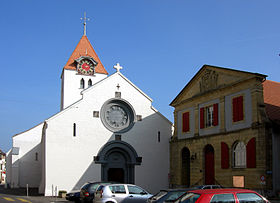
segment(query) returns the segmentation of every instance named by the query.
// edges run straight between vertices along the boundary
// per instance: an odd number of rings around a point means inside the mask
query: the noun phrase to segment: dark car
[[[252,190],[243,189],[230,188],[226,189],[206,189],[192,190],[184,194],[176,200],[172,202],[179,203],[216,203],[220,202],[233,203],[239,202],[240,203],[247,203],[251,202],[258,203],[269,203],[269,201],[256,192]]]
[[[102,184],[104,185],[105,184],[110,184],[113,182],[89,182],[82,186],[82,187],[80,191],[80,200],[82,203],[93,202],[94,197],[96,189]]]
[[[70,201],[74,201],[75,203],[79,203],[80,201],[80,190],[75,190],[68,192],[66,195],[66,199]]]
[[[156,194],[151,197],[147,200],[147,203],[160,203],[172,201],[176,199],[188,191],[193,189],[188,188],[188,189],[181,188],[179,189],[169,189],[161,190]]]

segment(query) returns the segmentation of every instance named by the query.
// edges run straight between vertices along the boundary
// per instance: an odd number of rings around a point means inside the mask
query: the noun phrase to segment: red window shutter
[[[233,98],[232,101],[232,110],[233,122],[236,122],[237,120],[237,113],[238,115],[237,110],[238,103],[237,102],[237,98]]]
[[[213,115],[213,125],[216,126],[218,125],[218,103],[217,103],[213,105],[214,112]]]
[[[183,112],[183,132],[188,132],[190,130],[189,119],[189,112],[185,112],[184,114]]]
[[[223,142],[221,142],[221,168],[224,169],[228,169],[229,167],[229,148],[227,144]]]
[[[246,150],[246,154],[247,168],[256,168],[256,140],[257,139],[253,138],[247,143]]]
[[[204,108],[200,108],[200,129],[203,129],[204,127]]]
[[[238,121],[244,120],[243,119],[243,96],[239,96],[241,97],[238,97]]]

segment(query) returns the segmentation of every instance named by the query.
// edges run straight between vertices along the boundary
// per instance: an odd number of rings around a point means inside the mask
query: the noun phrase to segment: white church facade
[[[13,147],[7,154],[7,184],[12,188],[27,187],[38,188],[40,193],[49,196],[54,194],[54,189],[69,191],[73,189],[79,189],[86,181],[113,181],[136,184],[154,193],[163,188],[168,188],[169,160],[169,140],[172,134],[172,123],[152,106],[152,99],[143,92],[120,72],[121,68],[119,64],[115,65],[116,72],[109,76],[85,34],[80,40],[77,46],[63,69],[61,77],[61,111],[29,130],[13,136]]]

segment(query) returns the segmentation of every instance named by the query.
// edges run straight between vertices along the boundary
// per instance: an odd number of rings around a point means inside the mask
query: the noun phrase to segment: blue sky
[[[280,81],[280,56],[280,22],[280,1],[276,0],[145,0],[138,1],[134,0],[47,0],[11,0],[0,2],[0,53],[1,61],[0,90],[1,94],[0,105],[0,149],[7,152],[12,145],[12,136],[33,127],[59,111],[60,106],[60,77],[62,69],[82,36],[83,30],[81,18],[86,10],[90,20],[87,24],[87,35],[94,48],[107,71],[111,74],[116,71],[112,67],[118,62],[123,66],[122,73],[144,92],[154,100],[153,106],[173,122],[173,108],[168,105],[202,66],[206,64],[265,74],[269,80]]]

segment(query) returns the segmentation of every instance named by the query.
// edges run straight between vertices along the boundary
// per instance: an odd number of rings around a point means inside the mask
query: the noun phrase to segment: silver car
[[[129,184],[110,184],[108,185],[100,185],[95,194],[94,202],[97,203],[129,203],[133,202],[138,203],[145,203],[149,197],[153,196],[140,187],[135,185]]]

